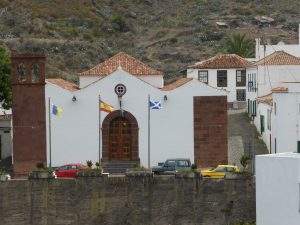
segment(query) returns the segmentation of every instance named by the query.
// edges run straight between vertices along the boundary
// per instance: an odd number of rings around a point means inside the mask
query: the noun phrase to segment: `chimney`
[[[46,58],[42,55],[18,55],[14,53],[11,58],[12,64],[12,86],[13,102],[12,106],[13,118],[13,167],[15,176],[22,176],[27,175],[34,167],[35,169],[37,163],[46,163],[46,126],[45,103],[45,64]]]
[[[255,49],[255,56],[256,60],[259,60],[260,58],[260,45],[261,39],[260,38],[256,38],[255,40],[256,44]]]

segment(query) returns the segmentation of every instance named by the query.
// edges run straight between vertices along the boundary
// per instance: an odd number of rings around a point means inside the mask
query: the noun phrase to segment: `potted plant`
[[[36,164],[36,169],[35,169],[32,171],[30,173],[28,177],[30,179],[50,179],[55,178],[55,176],[54,172],[52,168],[48,167],[43,163],[41,162]]]
[[[2,181],[3,182],[11,179],[10,175],[4,170],[6,169],[0,168],[0,181]]]
[[[192,168],[188,168],[180,169],[175,171],[175,177],[178,178],[202,178],[201,172],[199,172],[196,165],[194,164],[190,167]]]
[[[82,169],[82,170],[78,172],[77,176],[80,177],[101,177],[103,175],[103,171],[101,167],[99,162],[96,162],[95,164],[95,168],[93,168],[93,162],[90,160],[89,160],[85,163],[87,164],[87,168],[86,169]]]
[[[126,170],[125,175],[128,177],[153,177],[153,172],[151,170],[137,164],[135,165],[133,165],[135,166],[131,168]]]

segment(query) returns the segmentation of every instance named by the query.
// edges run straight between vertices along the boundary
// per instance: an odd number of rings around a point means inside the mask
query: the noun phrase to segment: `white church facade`
[[[121,164],[125,167],[129,167],[136,163],[146,167],[154,165],[169,158],[188,158],[199,166],[206,167],[227,163],[227,101],[225,92],[209,86],[193,78],[182,78],[171,84],[164,86],[163,74],[159,71],[153,69],[134,58],[124,53],[120,53],[79,75],[79,85],[60,79],[46,79],[44,99],[45,105],[46,149],[46,163],[54,167],[70,163],[84,163],[88,160],[95,162],[100,161],[103,167],[107,168]],[[160,103],[161,108],[149,110],[149,99]],[[114,109],[110,112],[100,110],[100,100]],[[63,112],[58,116],[53,114],[53,106],[58,107]],[[15,93],[15,98],[19,95]]]

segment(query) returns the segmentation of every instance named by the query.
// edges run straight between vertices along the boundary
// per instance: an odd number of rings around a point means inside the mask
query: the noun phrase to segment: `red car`
[[[60,167],[55,170],[55,175],[59,178],[75,178],[79,170],[86,168],[86,166],[82,164],[76,163],[78,164],[68,164]]]

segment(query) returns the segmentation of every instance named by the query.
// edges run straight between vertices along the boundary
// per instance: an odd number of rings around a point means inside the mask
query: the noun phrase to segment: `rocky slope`
[[[224,44],[229,36],[234,32],[244,32],[251,38],[260,37],[275,44],[280,40],[287,42],[295,42],[297,38],[297,28],[300,21],[300,1],[296,0],[147,0],[11,0],[0,0],[0,44],[21,52],[45,52],[48,57],[48,69],[46,74],[50,77],[59,76],[71,79],[76,79],[76,73],[94,65],[100,61],[120,51],[124,51],[159,69],[163,70],[168,78],[178,75],[188,65],[224,50]],[[258,15],[265,15],[276,19],[270,27],[259,27],[254,18]],[[215,24],[219,21],[227,23],[227,27],[221,27]]]

